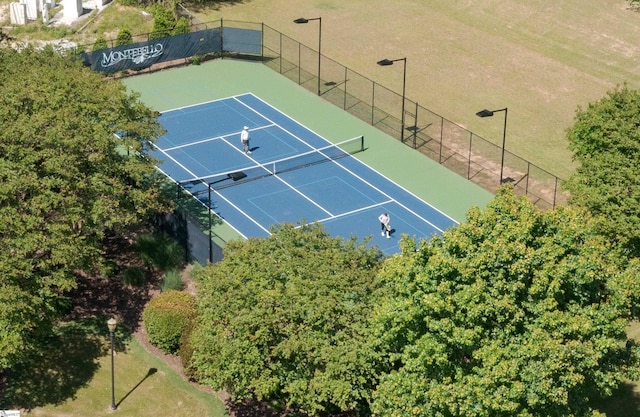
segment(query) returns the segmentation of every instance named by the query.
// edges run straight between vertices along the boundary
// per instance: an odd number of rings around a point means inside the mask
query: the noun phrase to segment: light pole
[[[507,119],[508,110],[505,106],[505,108],[497,110],[493,110],[493,111],[485,109],[476,113],[477,116],[482,118],[487,117],[492,117],[496,112],[500,112],[504,111],[505,115],[504,116],[504,122],[503,135],[502,146],[501,159],[500,180],[500,184],[504,183],[503,182],[504,160],[506,139]]]
[[[319,20],[319,28],[318,49],[318,79],[317,92],[320,97],[321,91],[320,87],[321,83],[321,45],[322,33],[321,16],[316,18],[299,18],[294,20],[294,23],[299,24],[305,24],[313,20]]]
[[[404,61],[403,82],[402,104],[401,125],[401,142],[404,143],[405,118],[405,104],[406,82],[406,57],[394,60],[384,59],[376,63],[381,66],[386,66],[393,65],[394,62],[400,61]]]
[[[107,322],[108,327],[110,334],[111,356],[111,410],[116,410],[117,406],[115,402],[115,398],[114,369],[114,334],[117,324],[116,319],[110,318]]]

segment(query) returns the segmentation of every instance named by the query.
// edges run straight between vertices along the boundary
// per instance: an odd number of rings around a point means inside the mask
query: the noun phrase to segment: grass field
[[[64,327],[49,350],[27,367],[15,371],[11,378],[11,387],[6,398],[0,399],[0,408],[20,406],[30,411],[23,411],[23,415],[43,417],[76,417],[120,415],[130,417],[157,416],[222,417],[227,415],[225,407],[215,394],[199,390],[188,383],[160,359],[150,354],[129,334],[118,332],[116,354],[114,360],[115,399],[117,410],[111,411],[111,367],[108,335],[104,334],[105,320],[73,323]]]
[[[322,17],[322,53],[350,68],[398,92],[402,92],[403,74],[401,67],[381,67],[374,64],[381,59],[407,58],[407,97],[499,145],[502,138],[502,119],[479,119],[474,114],[483,108],[494,109],[509,107],[506,149],[565,179],[572,171],[571,155],[566,146],[565,129],[572,125],[576,109],[605,96],[607,91],[626,81],[631,88],[640,88],[640,13],[629,10],[627,0],[602,0],[587,2],[580,0],[531,0],[526,2],[513,0],[474,2],[466,0],[322,0],[292,5],[289,0],[249,0],[226,3],[214,10],[199,10],[187,5],[204,22],[218,19],[262,22],[313,48],[318,46],[318,24],[313,21],[306,25],[297,25],[292,22],[297,17]]]
[[[640,13],[630,9],[628,0],[602,0],[587,2],[579,0],[532,0],[525,2],[517,0],[474,2],[467,0],[321,0],[293,5],[289,0],[245,0],[221,2],[217,7],[204,9],[198,5],[186,3],[186,7],[201,21],[233,20],[264,23],[315,49],[318,44],[318,25],[314,20],[305,26],[292,23],[296,17],[322,17],[322,54],[397,92],[402,92],[403,74],[401,67],[381,67],[374,64],[381,59],[407,58],[406,97],[496,144],[501,145],[503,120],[476,118],[475,113],[482,109],[509,108],[506,149],[562,178],[568,177],[574,168],[565,138],[565,130],[572,125],[576,109],[598,100],[617,85],[627,83],[630,88],[640,88]],[[135,34],[149,31],[151,20],[138,11],[128,13],[115,2],[79,32],[67,31],[66,37],[85,44],[97,36],[115,37],[114,24],[128,26]],[[59,30],[36,32],[21,30],[32,37],[63,33]],[[0,0],[0,4],[8,5],[9,0]]]

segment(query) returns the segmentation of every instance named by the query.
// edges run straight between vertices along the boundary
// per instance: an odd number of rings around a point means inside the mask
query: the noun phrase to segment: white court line
[[[172,112],[202,105],[213,103],[220,101],[224,101],[236,96],[231,96],[233,97],[229,97],[223,98],[210,100],[193,104],[183,106],[170,109],[168,109],[160,111],[161,115],[164,113]],[[248,93],[243,93],[245,94],[240,94],[243,95]]]
[[[430,207],[453,222],[459,224],[456,220],[432,205],[397,183],[366,164],[354,156],[353,159],[387,180]],[[311,132],[331,145],[332,142],[327,140],[321,135],[310,129],[305,125],[292,118],[277,108],[252,93],[241,94],[232,97],[238,101],[237,97],[250,95],[268,107],[269,107],[294,123],[299,125],[308,131]],[[358,175],[351,173],[353,175],[360,178]],[[437,231],[442,229],[436,227]],[[252,108],[251,107],[245,104],[246,107]],[[402,206],[406,209],[406,207],[399,203]],[[423,217],[417,216],[418,217],[422,219]],[[413,211],[409,210],[411,212],[415,214]],[[302,142],[306,144],[303,140]]]
[[[272,120],[252,107],[248,104],[241,101],[238,97],[247,96],[251,96],[293,123],[302,127],[330,145],[334,143],[326,139],[314,131],[281,111],[252,93],[244,93],[221,99],[212,100],[178,108],[174,110],[177,110],[209,103],[231,99],[235,100],[243,106],[271,123],[272,124],[262,127],[257,127],[252,130],[255,130],[267,127],[276,126],[312,150],[318,149]],[[370,187],[389,199],[387,202],[381,203],[369,207],[375,207],[392,202],[396,203],[415,216],[431,226],[440,232],[444,231],[417,213],[379,189],[366,180],[338,162],[337,160],[330,160],[348,173],[366,184]],[[457,221],[408,190],[377,171],[355,157],[350,156],[356,161],[385,179],[442,215],[458,225]],[[340,217],[354,212],[366,210],[367,207],[350,212],[338,215],[334,215],[282,179],[276,174],[273,175],[293,190],[321,209],[331,216],[325,220]],[[244,212],[221,195],[216,190],[216,193],[263,230],[268,231]],[[186,170],[187,169],[172,158],[171,159]],[[226,135],[222,138],[238,135],[237,134]],[[256,162],[253,158],[249,158]],[[197,179],[194,174],[194,179]]]
[[[213,190],[219,197],[223,199],[234,208],[253,223],[270,235],[269,230],[264,227],[260,223],[255,220],[244,211],[242,210],[236,205],[229,200],[216,190]],[[216,214],[217,215],[218,214],[214,212],[214,214]],[[246,238],[244,235],[242,236]],[[228,222],[225,223],[229,224]]]
[[[272,176],[276,178],[283,183],[292,190],[326,213],[330,216],[333,216],[333,214],[317,203],[312,199],[290,184],[283,179],[276,173],[275,174],[270,171],[265,166],[255,159],[247,155],[248,158],[254,162],[256,166],[250,168],[260,167],[261,168]],[[245,153],[238,149],[236,150],[239,152]]]
[[[195,174],[180,163],[174,158],[166,153],[164,150],[158,147],[153,143],[150,144],[154,147],[168,158],[170,159],[183,169],[188,173],[195,177]],[[170,179],[171,177],[167,175]]]
[[[205,203],[198,199],[196,195],[183,188],[180,183],[176,181],[160,168],[156,166],[156,169],[162,173],[181,189],[188,193],[191,197],[193,199],[198,203],[208,210],[212,212],[215,216],[219,218],[223,221],[237,233],[242,237],[246,239],[248,237],[245,235],[230,223],[226,221],[218,215],[213,208],[211,208]],[[256,224],[261,228],[265,230],[260,224]],[[224,196],[219,196],[222,197],[224,200]],[[239,211],[244,214],[240,209]],[[252,219],[249,217],[250,221]]]
[[[241,133],[239,132],[230,133],[225,135],[208,138],[192,142],[163,149],[166,151],[172,151],[178,149],[189,147],[195,145],[212,141],[217,140],[223,140],[229,137],[237,136]],[[271,124],[251,129],[254,131],[259,130],[275,126],[279,126],[273,123]]]
[[[212,138],[208,138],[194,142],[192,142],[167,148],[164,149],[164,151],[171,151],[199,144],[215,140],[221,137],[210,137]]]
[[[349,169],[341,164],[340,164],[338,160],[334,160],[330,161],[333,162],[347,172],[381,194],[405,209],[416,217],[420,219],[424,222],[428,224],[440,232],[444,232],[444,231],[428,220],[418,214],[403,204],[387,194],[358,175],[354,173]],[[392,181],[385,176],[382,176],[388,181]],[[424,200],[418,199],[422,202]]]
[[[340,218],[356,213],[363,212],[370,209],[382,206],[388,204],[396,202],[394,199],[389,200],[363,207],[336,215],[319,220],[313,222],[322,222]]]
[[[267,120],[273,125],[279,127],[283,131],[287,133],[294,138],[305,145],[311,150],[317,149],[316,147],[311,145],[279,124],[275,122],[247,104],[241,101],[237,97],[239,96],[234,96],[233,99],[254,113]],[[325,141],[331,146],[332,142],[328,141],[321,136],[317,134],[310,129],[294,120],[275,108],[269,105],[256,96],[249,94],[266,104],[273,109],[290,120],[295,124],[298,124],[308,131],[311,132],[321,138]]]

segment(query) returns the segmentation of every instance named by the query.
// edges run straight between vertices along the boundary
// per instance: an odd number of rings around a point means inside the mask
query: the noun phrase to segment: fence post
[[[470,179],[471,177],[471,164],[472,148],[473,134],[472,132],[468,132],[470,133],[469,143],[468,160],[468,166],[467,179]]]
[[[345,68],[344,75],[344,95],[343,110],[346,110],[347,108],[347,89],[348,75],[348,71],[347,67],[343,67]]]

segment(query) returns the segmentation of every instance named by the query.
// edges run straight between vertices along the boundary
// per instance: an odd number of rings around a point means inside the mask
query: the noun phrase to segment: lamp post
[[[404,143],[405,118],[405,104],[406,82],[406,58],[407,57],[393,60],[385,59],[378,61],[377,64],[381,66],[386,66],[393,65],[394,62],[400,61],[404,61],[403,84],[402,102],[401,127],[401,142]]]
[[[497,110],[493,110],[493,111],[485,109],[476,113],[477,116],[482,118],[487,117],[492,117],[496,112],[500,112],[504,111],[504,122],[503,135],[501,155],[500,183],[501,185],[503,182],[504,160],[506,139],[507,119],[508,110],[505,106],[505,108]]]
[[[114,367],[114,332],[117,326],[117,322],[115,318],[110,318],[107,322],[108,327],[110,334],[111,356],[111,410],[116,410],[117,406],[115,402]]]
[[[316,18],[299,18],[294,20],[294,23],[299,24],[305,24],[313,20],[319,20],[319,28],[318,49],[318,80],[317,91],[318,95],[321,95],[321,91],[320,87],[321,83],[321,45],[322,33],[321,16]]]

